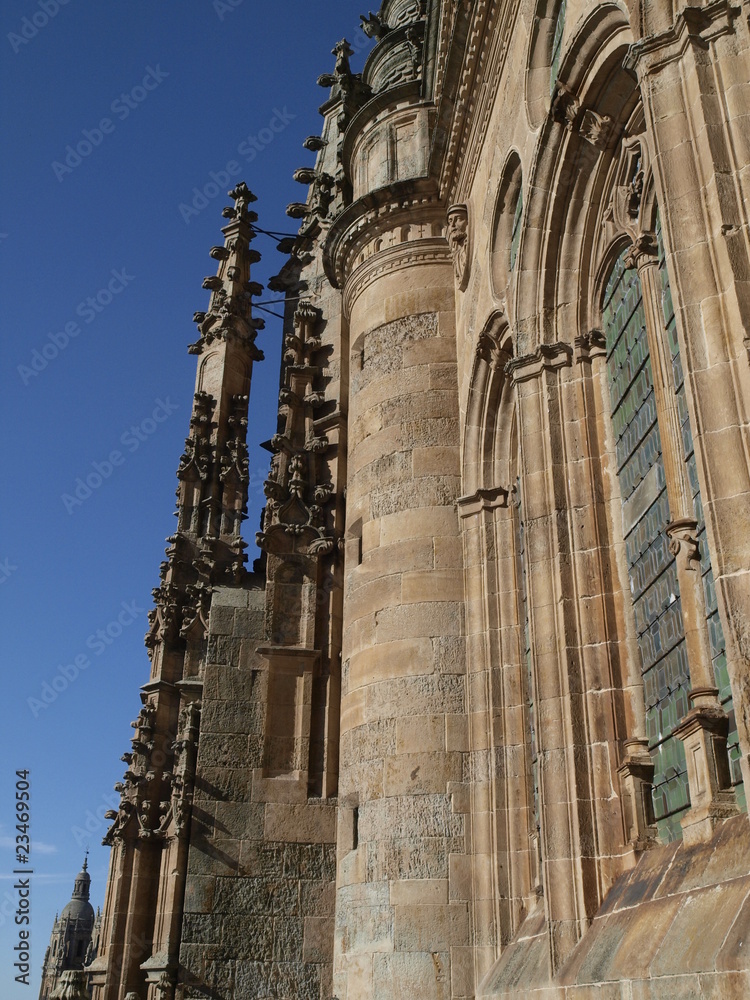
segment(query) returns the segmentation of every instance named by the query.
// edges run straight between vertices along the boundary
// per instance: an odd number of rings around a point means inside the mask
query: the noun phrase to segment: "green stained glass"
[[[566,7],[566,0],[561,0],[557,15],[551,55],[550,78],[550,93],[554,92],[555,86],[557,81],[562,51],[562,41],[565,23]]]
[[[687,710],[689,679],[680,596],[675,564],[664,530],[670,518],[641,287],[636,270],[626,268],[624,253],[614,266],[605,294],[603,321],[607,343],[607,367],[618,474],[623,502],[623,522],[628,567],[646,703],[646,733],[655,766],[653,800],[660,835],[667,841],[681,836],[680,817],[690,803],[683,745],[671,734]],[[629,512],[631,508],[639,512],[634,521]]]

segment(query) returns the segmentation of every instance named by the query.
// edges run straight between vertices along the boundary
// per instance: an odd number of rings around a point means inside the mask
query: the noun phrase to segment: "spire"
[[[153,592],[156,602],[146,643],[151,650],[168,634],[174,639],[204,636],[212,585],[239,580],[244,570],[246,544],[239,529],[246,515],[249,476],[246,434],[252,362],[263,360],[263,354],[254,343],[265,322],[252,316],[252,296],[261,294],[264,287],[250,278],[251,266],[260,260],[260,254],[250,246],[256,235],[257,214],[248,207],[257,199],[243,181],[228,193],[236,204],[224,208],[224,244],[212,247],[209,254],[217,263],[216,273],[203,279],[203,287],[211,292],[208,309],[194,314],[200,337],[188,350],[200,358],[189,431],[177,473],[177,532],[168,538],[167,560],[161,567],[162,584]]]
[[[108,845],[121,838],[160,841],[181,833],[185,822],[183,796],[171,771],[162,773],[151,758],[153,749],[166,732],[177,733],[180,707],[171,705],[160,715],[159,685],[184,681],[190,672],[185,666],[187,650],[198,647],[205,639],[213,586],[240,581],[244,572],[246,544],[241,535],[241,524],[246,518],[249,472],[246,440],[252,364],[264,358],[254,341],[265,322],[252,316],[252,295],[260,295],[264,287],[251,279],[251,268],[261,257],[252,247],[258,215],[249,207],[257,199],[243,180],[228,193],[234,204],[224,208],[223,244],[212,247],[209,252],[217,270],[203,280],[203,288],[210,292],[208,308],[193,315],[200,335],[188,350],[199,357],[189,431],[177,472],[177,530],[168,538],[167,559],[160,565],[161,584],[153,591],[155,606],[149,615],[150,627],[146,639],[153,665],[142,711],[132,725],[136,731],[131,750],[121,757],[128,767],[122,781],[114,787],[121,793],[120,808],[107,813],[114,822],[104,839]]]
[[[90,896],[90,889],[91,879],[88,873],[88,862],[87,864],[88,850],[83,863],[82,869],[76,877],[72,897],[73,900],[81,900],[88,901]]]
[[[248,205],[256,201],[256,197],[242,181],[228,195],[235,200],[235,205],[224,208],[222,215],[231,221],[222,229],[225,239],[224,246],[213,246],[209,255],[218,262],[217,273],[204,278],[203,288],[212,291],[208,312],[195,312],[194,320],[198,325],[201,338],[189,348],[190,353],[200,354],[215,341],[234,337],[244,342],[251,360],[263,360],[263,355],[254,345],[257,331],[264,328],[264,320],[251,318],[251,296],[260,294],[263,286],[250,280],[250,266],[260,261],[260,252],[249,248],[256,234],[252,224],[258,221],[257,213],[248,209]]]

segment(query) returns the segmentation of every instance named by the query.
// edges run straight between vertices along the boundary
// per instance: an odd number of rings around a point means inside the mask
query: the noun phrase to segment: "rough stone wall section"
[[[262,766],[269,664],[255,652],[263,633],[264,590],[217,589],[212,605],[203,704],[180,958],[184,1000],[231,1000],[261,996],[294,996],[304,1000],[328,1000],[330,987],[335,875],[334,803],[315,801],[296,803],[258,801],[270,797],[253,791],[253,777]]]

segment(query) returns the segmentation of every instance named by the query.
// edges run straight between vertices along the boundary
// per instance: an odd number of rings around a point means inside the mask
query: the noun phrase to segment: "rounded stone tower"
[[[466,735],[463,641],[463,562],[455,500],[460,491],[454,259],[446,235],[446,210],[429,164],[435,110],[423,86],[425,6],[415,0],[393,0],[365,20],[365,29],[379,40],[364,66],[363,80],[374,95],[351,121],[343,141],[343,165],[352,185],[353,203],[335,220],[327,239],[327,269],[334,284],[341,289],[349,333],[349,431],[347,465],[347,536],[344,593],[337,897],[333,993],[344,1000],[411,995],[431,1000],[451,996],[452,965],[469,943],[468,906],[461,889],[467,858],[465,817],[458,809]]]

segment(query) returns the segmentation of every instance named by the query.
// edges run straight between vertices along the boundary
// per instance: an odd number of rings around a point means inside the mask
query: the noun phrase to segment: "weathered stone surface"
[[[334,48],[321,136],[305,140],[317,159],[294,174],[310,191],[289,207],[301,230],[275,288],[287,294],[280,393],[256,574],[244,572],[239,525],[247,496],[244,439],[253,339],[249,191],[237,186],[206,313],[197,313],[201,360],[187,449],[180,466],[179,517],[148,638],[154,668],[110,839],[117,844],[104,922],[108,951],[91,971],[95,1000],[120,1000],[132,986],[143,1000],[331,1000],[467,1000],[522,996],[538,1000],[721,1000],[749,995],[750,843],[743,775],[750,776],[750,258],[746,204],[750,203],[750,40],[745,4],[569,3],[450,3],[387,0],[362,20],[375,45],[359,75],[345,39]]]

